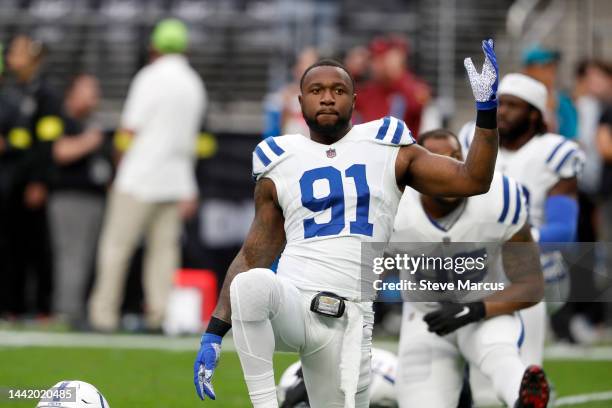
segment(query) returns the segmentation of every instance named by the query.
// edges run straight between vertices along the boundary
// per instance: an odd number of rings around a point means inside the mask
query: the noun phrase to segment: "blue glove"
[[[201,339],[201,346],[196,358],[194,365],[194,383],[198,396],[202,401],[207,396],[214,401],[216,397],[212,384],[212,377],[220,356],[222,337],[211,333],[205,333]]]
[[[496,56],[494,50],[494,43],[492,39],[482,41],[482,48],[485,55],[482,71],[479,75],[471,59],[472,58],[465,58],[464,63],[476,102],[476,106],[478,110],[487,110],[496,108],[498,104],[497,97],[497,91],[499,80],[499,74]]]

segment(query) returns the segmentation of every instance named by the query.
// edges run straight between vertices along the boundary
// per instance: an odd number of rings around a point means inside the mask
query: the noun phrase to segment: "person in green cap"
[[[184,23],[177,19],[166,19],[158,23],[153,32],[151,38],[151,45],[154,50],[161,54],[182,53],[186,51],[188,43],[188,30]]]
[[[197,207],[197,191],[195,175],[195,144],[206,105],[206,94],[202,80],[189,64],[185,52],[188,46],[188,30],[180,20],[167,19],[158,23],[152,32],[150,44],[151,63],[140,70],[132,81],[124,106],[115,145],[124,152],[109,197],[98,253],[97,276],[90,301],[89,318],[93,330],[112,331],[118,329],[126,275],[131,257],[143,237],[147,241],[143,275],[147,329],[154,332],[160,330],[174,273],[180,265],[179,237],[181,228],[181,219],[194,214]]]

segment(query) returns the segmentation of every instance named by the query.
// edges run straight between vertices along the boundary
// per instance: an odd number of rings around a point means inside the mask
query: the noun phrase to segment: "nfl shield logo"
[[[330,148],[330,149],[326,151],[327,156],[328,158],[332,158],[336,157],[336,150],[334,148]]]

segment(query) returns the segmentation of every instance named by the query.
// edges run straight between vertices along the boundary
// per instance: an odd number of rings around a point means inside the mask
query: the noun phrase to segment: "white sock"
[[[278,404],[273,371],[273,356],[275,345],[273,329],[270,320],[254,321],[244,321],[233,319],[232,326],[234,342],[239,355],[250,398],[254,408],[277,408]]]
[[[513,407],[518,397],[521,381],[526,367],[522,362],[518,354],[515,350],[510,350],[498,349],[488,354],[481,365],[481,371],[492,381],[494,389],[498,395],[508,407]]]

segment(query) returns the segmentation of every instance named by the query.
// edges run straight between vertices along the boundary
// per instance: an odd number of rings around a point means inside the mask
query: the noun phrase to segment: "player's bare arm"
[[[573,198],[577,198],[578,187],[577,182],[577,177],[570,177],[572,178],[567,178],[559,180],[556,184],[552,186],[548,193],[549,197],[556,195],[563,195],[568,196]]]
[[[194,384],[198,395],[203,401],[207,395],[211,400],[216,398],[212,383],[212,377],[220,356],[222,338],[231,327],[231,315],[230,286],[234,278],[239,274],[258,267],[268,268],[280,253],[285,243],[284,218],[279,205],[275,186],[272,180],[263,177],[256,185],[254,194],[255,208],[255,216],[243,246],[228,269],[218,303],[206,331],[202,337],[201,344],[194,366]]]
[[[396,162],[396,177],[399,186],[410,186],[422,193],[428,195],[453,197],[458,196],[470,196],[484,193],[488,191],[493,175],[498,148],[498,135],[496,129],[487,129],[477,127],[475,131],[474,143],[471,148],[466,161],[462,162],[452,158],[432,153],[417,145],[404,146],[400,149]]]
[[[396,162],[396,179],[401,188],[407,185],[412,187],[424,194],[430,195],[451,197],[477,195],[488,191],[492,179],[498,150],[499,140],[496,117],[497,105],[498,68],[496,56],[494,50],[493,40],[486,40],[482,42],[482,47],[485,58],[481,73],[477,72],[470,58],[466,58],[464,62],[475,99],[477,108],[476,127],[473,144],[465,163],[446,157],[433,154],[418,146],[407,146],[400,149]]]
[[[487,318],[509,313],[535,305],[542,299],[544,292],[544,279],[542,274],[538,247],[532,238],[530,226],[527,222],[511,239],[502,246],[502,256],[503,266],[510,283],[506,288],[484,299],[486,315]]]
[[[212,316],[229,323],[231,319],[230,292],[229,290],[231,283],[236,275],[254,268],[261,267],[268,268],[280,253],[285,244],[284,218],[281,209],[278,204],[276,189],[272,180],[264,178],[257,182],[254,195],[255,205],[255,217],[242,247],[228,269],[223,285],[218,303]]]

